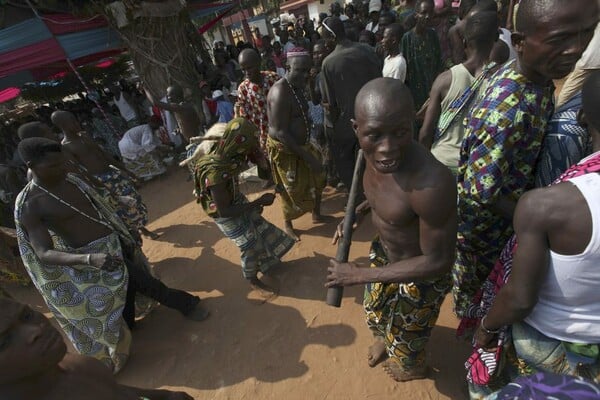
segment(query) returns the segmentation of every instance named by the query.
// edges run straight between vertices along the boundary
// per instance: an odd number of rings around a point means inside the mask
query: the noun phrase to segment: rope
[[[85,89],[86,93],[88,93],[88,99],[90,99],[94,102],[97,107],[101,112],[107,123],[110,128],[117,137],[121,136],[116,128],[100,103],[96,98],[97,97],[90,98],[89,94],[91,91],[87,84],[74,65],[68,57],[66,60],[68,64],[79,80]]]

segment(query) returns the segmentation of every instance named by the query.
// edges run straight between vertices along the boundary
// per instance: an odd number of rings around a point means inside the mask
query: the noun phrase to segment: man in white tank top
[[[122,91],[118,85],[112,84],[109,88],[114,97],[113,99],[115,106],[119,109],[119,113],[126,122],[128,128],[131,128],[140,124],[140,112],[137,105],[134,100],[129,97],[129,95]]]
[[[455,66],[439,75],[434,82],[430,94],[430,101],[425,116],[423,125],[419,133],[419,141],[426,147],[431,149],[433,155],[456,174],[459,161],[460,149],[464,136],[465,128],[463,124],[463,118],[456,117],[451,125],[440,138],[435,136],[436,129],[441,115],[447,112],[453,101],[463,95],[465,91],[475,80],[489,60],[490,53],[498,36],[495,26],[497,18],[495,13],[481,12],[466,18],[465,36],[467,59],[464,63]],[[465,107],[464,112],[468,111],[469,107]]]
[[[600,101],[600,70],[589,77],[583,88],[583,109],[584,119],[592,137],[595,152],[568,171],[561,179],[570,181],[527,192],[519,201],[514,215],[514,227],[519,244],[514,255],[510,278],[498,293],[487,315],[483,318],[475,335],[476,345],[487,349],[495,343],[496,333],[504,326],[512,324],[512,335],[514,347],[520,362],[533,369],[586,377],[598,382],[600,375],[600,131],[600,117],[597,112]]]

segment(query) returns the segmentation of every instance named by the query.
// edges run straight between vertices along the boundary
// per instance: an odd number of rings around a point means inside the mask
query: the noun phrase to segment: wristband
[[[499,333],[500,331],[500,329],[492,330],[487,329],[484,324],[485,318],[486,320],[487,315],[481,319],[480,326],[483,331],[487,334],[492,334],[494,335]]]
[[[89,254],[87,254],[87,265],[91,265],[91,255],[92,257],[91,253]]]

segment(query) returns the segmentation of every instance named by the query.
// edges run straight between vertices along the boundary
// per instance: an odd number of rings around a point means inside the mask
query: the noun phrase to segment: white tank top
[[[533,311],[524,321],[546,336],[560,340],[575,343],[595,344],[600,343],[600,173],[591,173],[573,178],[569,181],[577,187],[584,197],[592,216],[592,233],[591,238],[586,248],[580,255],[563,255],[550,251],[550,262],[548,273],[540,289],[538,302]]]
[[[114,97],[114,101],[119,110],[119,111],[121,115],[126,121],[130,121],[136,118],[137,116],[134,110],[124,97],[122,92],[121,94],[120,92],[120,99],[117,100],[116,96]]]

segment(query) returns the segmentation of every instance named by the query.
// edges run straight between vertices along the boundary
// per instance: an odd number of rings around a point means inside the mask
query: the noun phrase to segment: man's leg
[[[426,376],[425,351],[432,329],[437,320],[442,302],[450,288],[450,277],[446,276],[435,281],[416,283],[399,284],[398,298],[387,327],[385,339],[390,359],[383,364],[384,369],[395,381],[405,381],[424,378]]]
[[[452,277],[453,285],[452,289],[454,301],[455,313],[458,318],[468,317],[468,311],[473,305],[473,301],[477,293],[489,275],[501,252],[495,251],[487,252],[483,249],[476,254],[472,251],[461,249],[459,241],[456,253],[456,259],[452,271]]]
[[[138,255],[132,258],[126,258],[126,263],[129,275],[128,300],[130,296],[135,300],[135,293],[138,292],[166,306],[177,310],[190,319],[198,320],[202,320],[208,317],[208,311],[202,309],[199,304],[200,299],[184,291],[167,287],[164,283],[152,276],[144,267],[142,258]],[[127,317],[124,310],[124,318],[131,318],[131,311],[129,308]],[[129,307],[133,307],[133,301],[129,302]]]
[[[371,331],[375,339],[374,343],[368,348],[367,360],[370,367],[374,367],[387,358],[386,341],[385,343],[386,328],[393,313],[397,299],[398,284],[394,284],[372,283],[365,286],[363,306],[365,311],[367,325]]]

